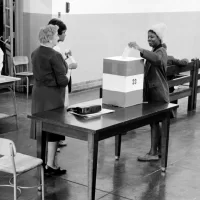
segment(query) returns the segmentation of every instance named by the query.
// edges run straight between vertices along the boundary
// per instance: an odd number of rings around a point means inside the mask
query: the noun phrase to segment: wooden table
[[[162,124],[163,134],[161,140],[161,155],[162,153],[161,162],[161,167],[164,172],[167,166],[168,149],[169,133],[170,115],[170,111],[179,106],[175,104],[149,104],[145,103],[143,104],[137,105],[125,108],[114,107],[110,106],[103,105],[104,109],[105,108],[115,109],[115,112],[103,115],[99,117],[91,119],[85,119],[77,117],[72,114],[66,112],[66,108],[61,108],[30,115],[28,117],[36,121],[37,141],[37,156],[45,161],[46,135],[42,131],[50,132],[86,141],[88,141],[88,200],[94,200],[95,198],[96,177],[97,169],[98,147],[98,142],[105,139],[115,136],[116,140],[115,151],[115,155],[118,159],[120,155],[121,143],[121,134],[128,131],[147,125],[153,122],[160,121]],[[101,99],[97,99],[99,100],[90,101],[89,104],[100,104],[102,103]]]
[[[20,80],[22,79],[14,77],[8,76],[6,76],[0,75],[0,94],[2,90],[3,94],[5,92],[1,89],[7,89],[12,93],[13,101],[14,109],[14,113],[12,115],[3,113],[0,112],[0,119],[12,117],[15,117],[16,119],[16,124],[18,129],[17,116],[17,112],[16,103],[15,92],[13,88],[15,88],[15,82]]]

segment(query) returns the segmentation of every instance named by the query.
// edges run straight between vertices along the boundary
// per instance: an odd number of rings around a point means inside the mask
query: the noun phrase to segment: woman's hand
[[[69,82],[71,74],[71,69],[69,69],[66,75],[66,76],[68,79]]]
[[[131,42],[127,44],[129,45],[128,46],[131,48],[133,48],[141,52],[144,50],[135,42]]]
[[[65,51],[65,55],[68,59],[69,56],[72,56],[72,54],[71,50],[67,49]]]

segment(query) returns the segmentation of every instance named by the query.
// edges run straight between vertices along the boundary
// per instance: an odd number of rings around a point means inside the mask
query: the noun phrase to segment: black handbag
[[[73,107],[67,109],[68,112],[71,112],[69,111],[79,114],[84,115],[89,114],[93,114],[101,111],[101,107],[102,109],[101,105],[90,105],[92,106]]]

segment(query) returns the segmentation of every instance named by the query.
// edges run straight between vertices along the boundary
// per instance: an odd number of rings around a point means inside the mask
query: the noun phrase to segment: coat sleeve
[[[65,62],[60,53],[56,53],[53,57],[52,55],[51,62],[52,68],[55,75],[55,78],[58,86],[65,87],[68,85],[68,79],[66,75],[68,70],[68,68]]]
[[[156,50],[158,51],[154,52],[147,50],[143,50],[143,53],[141,53],[141,56],[150,62],[155,66],[160,66],[164,64],[165,66],[167,63],[167,56],[166,52],[165,52],[161,50]]]
[[[172,56],[168,56],[168,62],[167,60],[168,65],[176,65],[182,67],[180,66],[185,66],[189,63],[185,60],[183,59],[177,59]]]

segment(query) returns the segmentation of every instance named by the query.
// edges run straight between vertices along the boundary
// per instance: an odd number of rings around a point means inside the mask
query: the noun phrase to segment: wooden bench
[[[195,61],[188,63],[188,65],[183,67],[172,65],[167,67],[167,76],[171,76],[175,75],[175,78],[171,79],[173,80],[168,80],[169,89],[171,87],[177,86],[184,85],[184,87],[180,89],[176,90],[173,91],[175,92],[170,93],[170,102],[177,101],[182,98],[188,97],[188,105],[187,110],[189,111],[194,110],[194,105],[196,86],[197,83],[196,79],[197,67],[197,62],[195,59]],[[182,74],[185,72],[187,72],[187,74]]]

